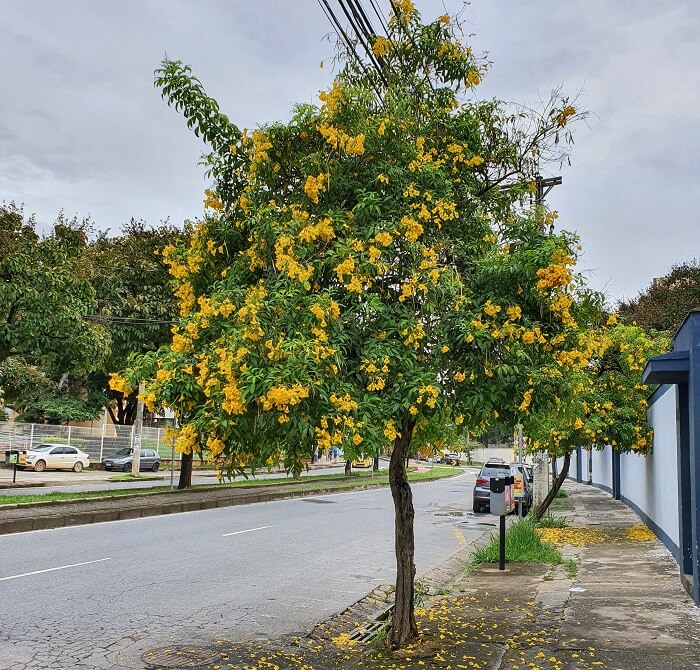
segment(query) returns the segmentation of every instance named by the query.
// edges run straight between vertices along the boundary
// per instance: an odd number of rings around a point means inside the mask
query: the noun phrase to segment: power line
[[[112,323],[118,325],[174,325],[178,323],[178,321],[159,319],[136,318],[115,316],[111,316],[92,314],[81,315],[84,320],[104,323]]]

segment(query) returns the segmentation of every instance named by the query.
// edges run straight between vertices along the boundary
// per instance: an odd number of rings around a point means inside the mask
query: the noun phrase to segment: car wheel
[[[159,463],[157,462],[155,462],[152,466],[151,470],[156,473],[159,469]]]
[[[72,468],[74,472],[81,472],[83,468],[83,464],[81,461],[77,461]]]
[[[35,463],[34,468],[34,470],[38,472],[42,472],[46,469],[46,465],[45,461],[41,460],[39,460]]]
[[[132,469],[132,464],[130,463],[123,465],[123,471],[126,472],[130,472]]]

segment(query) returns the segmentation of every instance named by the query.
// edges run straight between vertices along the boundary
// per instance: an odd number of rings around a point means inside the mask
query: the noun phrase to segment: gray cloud
[[[0,98],[0,198],[22,201],[46,224],[63,208],[68,214],[91,215],[99,227],[115,229],[133,216],[155,222],[168,216],[176,223],[202,212],[203,170],[196,164],[204,148],[153,88],[153,73],[164,54],[187,62],[232,120],[244,127],[287,118],[294,102],[311,102],[332,77],[331,68],[319,69],[319,61],[333,57],[333,44],[324,38],[331,28],[315,0],[201,0],[124,0],[118,3],[89,0],[4,0],[0,23],[0,69],[4,86]],[[606,289],[610,298],[631,296],[674,264],[700,254],[694,235],[694,208],[700,144],[700,76],[696,65],[700,60],[700,6],[693,0],[594,0],[584,3],[473,0],[462,12],[476,52],[487,51],[493,64],[477,95],[534,103],[560,85],[592,112],[588,127],[578,128],[571,167],[563,169],[564,184],[551,192],[548,203],[560,211],[560,226],[580,232],[585,249],[582,266],[590,271],[592,286]],[[428,19],[444,12],[442,3],[426,0],[417,3]],[[451,14],[463,7],[459,0],[444,0]]]

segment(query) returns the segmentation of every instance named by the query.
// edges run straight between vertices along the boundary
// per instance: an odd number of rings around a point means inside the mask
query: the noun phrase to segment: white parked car
[[[79,472],[84,468],[90,466],[89,455],[72,446],[63,444],[40,444],[27,451],[25,467],[30,467],[39,472],[49,469],[71,469],[75,472]]]

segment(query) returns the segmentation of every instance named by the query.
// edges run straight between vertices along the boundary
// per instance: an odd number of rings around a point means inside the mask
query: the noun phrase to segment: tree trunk
[[[345,463],[345,467],[344,472],[345,476],[350,476],[352,473],[352,464],[350,460],[346,460]]]
[[[377,451],[374,456],[373,461],[373,471],[376,472],[379,470],[379,455],[378,451]]]
[[[191,487],[192,481],[192,475],[193,453],[182,453],[180,475],[178,485],[178,489],[183,489]]]
[[[539,521],[547,511],[550,505],[556,496],[567,476],[570,463],[571,455],[568,451],[565,455],[561,471],[555,480],[551,489],[540,506],[536,509],[536,519]]]
[[[410,445],[414,424],[413,420],[405,419],[401,427],[401,432],[394,442],[389,468],[389,481],[395,509],[395,548],[397,571],[394,611],[391,628],[386,639],[387,646],[393,649],[403,648],[419,637],[414,612],[414,579],[416,570],[414,560],[414,511],[411,488],[406,473],[405,462]]]

